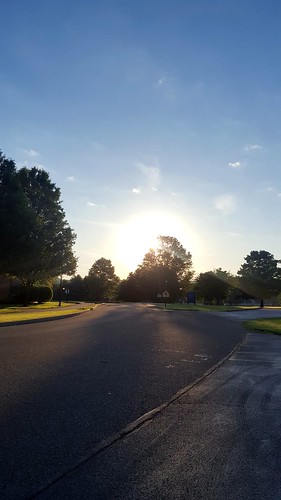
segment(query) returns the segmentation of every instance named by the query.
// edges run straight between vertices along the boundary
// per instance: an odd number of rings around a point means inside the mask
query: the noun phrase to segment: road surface
[[[208,314],[195,312],[171,312],[144,305],[105,305],[91,312],[69,319],[0,329],[0,393],[1,433],[0,438],[1,460],[0,465],[1,471],[0,498],[29,498],[74,468],[94,451],[100,443],[114,435],[147,412],[167,401],[179,390],[191,383],[226,356],[241,340],[243,331],[240,325]]]

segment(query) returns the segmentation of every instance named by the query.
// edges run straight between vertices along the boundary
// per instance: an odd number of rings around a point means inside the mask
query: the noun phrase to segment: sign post
[[[167,300],[165,299],[169,298],[170,295],[168,291],[164,291],[162,294],[162,296],[165,300],[165,309],[166,307]]]

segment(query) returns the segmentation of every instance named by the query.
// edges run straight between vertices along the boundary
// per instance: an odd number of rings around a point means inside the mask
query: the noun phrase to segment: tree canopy
[[[129,277],[123,281],[120,287],[120,298],[127,300],[135,300],[156,301],[157,295],[162,294],[166,289],[170,295],[170,300],[174,300],[180,295],[186,293],[190,286],[190,282],[193,275],[191,254],[187,251],[175,237],[167,236],[159,236],[157,248],[151,249],[145,254],[142,264],[140,264],[134,273],[130,273]]]
[[[261,306],[263,306],[264,298],[268,297],[275,294],[280,290],[281,276],[281,271],[278,265],[281,261],[274,258],[272,254],[265,250],[251,251],[250,254],[245,257],[245,262],[241,267],[237,273],[240,278],[240,288],[250,295],[259,298],[261,302]]]
[[[94,263],[90,269],[88,274],[85,278],[85,285],[86,287],[88,300],[97,302],[98,301],[103,301],[112,300],[116,297],[117,293],[117,288],[120,281],[119,277],[115,273],[115,269],[110,260],[103,257],[94,262]]]
[[[25,167],[17,170],[14,162],[7,159],[0,151],[0,237],[1,241],[0,256],[0,272],[16,277],[27,287],[35,283],[42,283],[60,274],[74,274],[77,262],[72,249],[76,236],[65,219],[65,214],[60,202],[60,191],[50,179],[49,174],[45,171],[36,167],[29,169]]]
[[[215,300],[217,305],[222,304],[226,299],[230,291],[231,285],[232,277],[228,271],[224,271],[220,268],[215,270],[202,273],[196,278],[195,283],[195,289],[197,296],[201,298],[206,302],[210,304]]]

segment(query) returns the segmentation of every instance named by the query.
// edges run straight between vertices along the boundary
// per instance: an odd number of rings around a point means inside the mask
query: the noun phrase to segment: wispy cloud
[[[215,198],[214,203],[215,208],[221,212],[226,215],[233,213],[236,209],[236,202],[235,197],[231,194],[225,194]]]
[[[135,165],[143,174],[145,176],[149,189],[153,190],[153,191],[157,190],[157,188],[160,182],[160,176],[161,172],[158,163],[157,159],[155,159],[155,161],[156,165],[152,165],[146,164],[142,162],[137,162]]]
[[[68,182],[75,182],[76,178],[73,176],[68,176],[67,179]]]
[[[161,90],[162,95],[167,99],[170,101],[175,101],[177,92],[177,84],[174,78],[165,76],[161,76],[157,81],[155,85],[156,88]]]
[[[166,79],[166,77],[164,76],[160,78],[159,79],[157,82],[156,87],[160,87],[165,83]]]
[[[245,151],[258,150],[262,149],[262,146],[258,144],[249,144],[245,145],[244,149]]]
[[[239,161],[235,162],[229,162],[228,165],[229,166],[232,168],[240,168],[241,166],[241,162]]]
[[[93,202],[89,201],[87,202],[87,206],[92,207],[101,208],[105,208],[105,205],[103,204],[97,204]]]
[[[232,238],[237,238],[241,237],[241,233],[235,232],[228,232],[227,235]]]
[[[28,156],[33,158],[38,156],[41,154],[39,153],[33,149],[22,149],[20,150]]]
[[[133,187],[131,192],[135,194],[140,194],[141,192],[141,188],[139,187]]]

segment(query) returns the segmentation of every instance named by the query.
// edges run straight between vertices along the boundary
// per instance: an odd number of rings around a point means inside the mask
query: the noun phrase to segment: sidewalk
[[[154,417],[136,430],[126,435],[101,452],[94,455],[36,498],[77,499],[91,498],[95,499],[158,500],[170,499],[196,500],[200,499],[221,500],[267,500],[281,499],[281,338],[277,336],[249,333],[243,346],[223,365]]]

